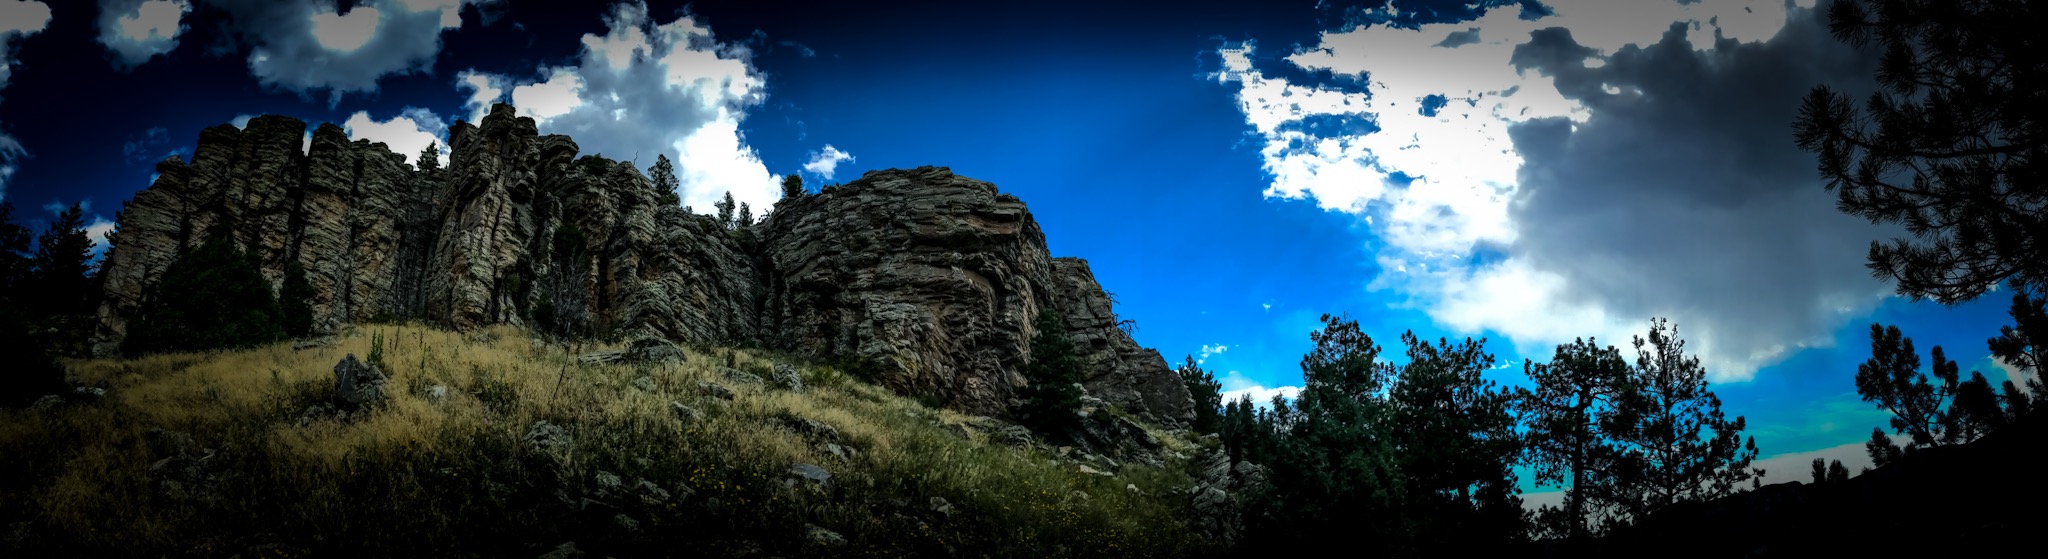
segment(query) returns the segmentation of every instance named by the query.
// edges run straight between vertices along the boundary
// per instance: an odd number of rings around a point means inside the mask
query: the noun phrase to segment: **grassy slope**
[[[948,410],[935,410],[825,367],[802,367],[807,393],[734,384],[714,373],[730,352],[740,368],[765,373],[773,357],[745,351],[691,351],[685,365],[579,365],[560,348],[536,344],[521,331],[503,327],[467,335],[420,326],[370,325],[352,331],[335,346],[294,351],[287,343],[243,351],[67,362],[74,381],[114,385],[107,399],[41,411],[0,411],[0,555],[42,555],[57,551],[138,556],[535,556],[569,540],[594,556],[688,556],[730,554],[864,556],[1183,556],[1207,551],[1182,520],[1189,481],[1179,454],[1193,454],[1194,444],[1155,431],[1171,450],[1165,470],[1129,464],[1115,477],[1085,474],[1043,449],[1008,448],[976,432],[964,440],[941,424],[970,419]],[[368,355],[373,334],[384,335],[390,397],[384,406],[361,418],[303,420],[303,411],[331,393],[333,365],[346,354]],[[169,484],[150,467],[178,454],[152,428],[190,433],[212,482]],[[785,425],[791,415],[830,424],[859,455],[834,458]],[[521,440],[540,419],[569,428],[574,444],[555,451],[535,451]],[[629,489],[643,479],[672,494],[665,502],[597,491],[599,471],[615,474]],[[831,488],[787,482],[794,463],[818,464],[833,474]],[[731,403],[703,395],[696,381],[715,380],[739,393]],[[843,534],[846,543],[827,547],[810,541],[808,524]],[[697,421],[678,420],[670,402],[680,402],[703,412]],[[429,401],[427,388],[449,386],[447,400]],[[651,393],[632,386],[641,375],[654,381]],[[934,497],[951,504],[951,514],[933,511]]]

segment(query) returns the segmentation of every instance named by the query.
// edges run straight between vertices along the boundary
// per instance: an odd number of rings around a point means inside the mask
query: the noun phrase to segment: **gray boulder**
[[[625,353],[626,359],[636,363],[646,364],[679,363],[685,362],[686,358],[682,350],[668,340],[651,337],[637,339],[632,342]]]
[[[793,366],[787,363],[776,362],[773,368],[772,377],[776,385],[782,388],[801,393],[805,391],[805,386],[800,372]]]
[[[359,360],[351,352],[332,369],[335,375],[334,402],[345,410],[352,410],[381,403],[384,398],[384,387],[388,379],[376,365]]]

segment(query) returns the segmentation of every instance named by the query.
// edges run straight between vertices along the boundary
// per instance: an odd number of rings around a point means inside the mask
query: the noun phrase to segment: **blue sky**
[[[801,174],[809,185],[848,181],[871,169],[941,164],[1022,197],[1046,231],[1053,254],[1086,257],[1140,340],[1176,361],[1193,354],[1234,390],[1268,394],[1301,383],[1297,365],[1321,313],[1348,313],[1385,346],[1401,334],[1487,338],[1503,383],[1520,383],[1520,363],[1580,335],[1623,346],[1655,316],[1668,317],[1708,365],[1728,413],[1745,415],[1778,480],[1798,479],[1814,454],[1864,464],[1860,443],[1884,417],[1853,394],[1854,367],[1867,357],[1870,323],[1897,324],[1923,348],[1942,344],[1965,366],[2004,379],[1983,344],[2006,321],[2001,294],[1952,308],[1900,299],[1862,267],[1866,245],[1899,232],[1839,213],[1789,132],[1800,94],[1817,84],[1867,93],[1875,58],[1831,39],[1813,0],[1462,2],[1192,2],[1165,9],[1101,2],[1045,2],[1005,7],[917,4],[714,2],[521,3],[465,0],[113,0],[65,2],[0,1],[0,194],[36,221],[44,208],[85,202],[100,231],[165,156],[187,153],[201,128],[270,112],[339,125],[410,156],[493,101],[507,101],[595,153],[649,165],[659,152],[679,161],[685,202],[703,210],[728,191],[765,208],[781,175]]]

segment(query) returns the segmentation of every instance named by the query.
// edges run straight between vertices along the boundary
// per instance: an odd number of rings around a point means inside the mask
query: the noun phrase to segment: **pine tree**
[[[1441,339],[1433,346],[1409,332],[1402,335],[1409,361],[1402,366],[1389,394],[1392,430],[1405,483],[1404,508],[1411,525],[1409,536],[1417,546],[1471,550],[1475,547],[1499,547],[1519,539],[1527,532],[1512,468],[1521,449],[1511,405],[1513,394],[1482,378],[1482,372],[1494,366],[1494,357],[1484,352],[1484,341],[1465,340],[1455,345]]]
[[[1191,427],[1197,433],[1210,434],[1218,432],[1220,418],[1219,413],[1222,406],[1220,384],[1211,373],[1200,368],[1190,354],[1187,359],[1177,372],[1192,398],[1194,417]]]
[[[736,225],[735,228],[743,228],[751,226],[754,222],[752,212],[747,203],[741,202],[739,206]]]
[[[135,318],[131,320],[123,349],[130,355],[174,351],[197,351],[221,348],[247,347],[286,339],[280,310],[269,284],[262,276],[255,256],[238,249],[224,227],[219,227],[197,248],[177,256],[154,285],[147,288]]]
[[[1951,304],[1973,299],[2003,282],[2022,292],[2041,294],[2048,286],[2048,216],[2039,209],[2048,192],[2041,156],[2048,143],[2048,116],[2038,109],[2044,99],[2040,84],[2048,75],[2048,49],[2041,48],[2037,23],[2043,18],[2038,2],[1934,2],[1907,0],[1834,0],[1828,12],[1833,37],[1858,47],[1875,42],[1885,53],[1875,75],[1880,89],[1863,102],[1821,85],[1806,96],[1793,130],[1798,147],[1816,153],[1819,173],[1838,196],[1838,208],[1878,223],[1899,223],[1910,236],[1870,245],[1867,264],[1878,277],[1894,280],[1899,294]]]
[[[1847,467],[1839,460],[1832,460],[1828,468],[1826,478],[1827,482],[1832,483],[1838,483],[1847,481],[1850,477],[1850,473]]]
[[[1067,331],[1063,320],[1054,309],[1043,308],[1034,323],[1029,358],[1020,371],[1028,382],[1023,391],[1023,407],[1020,414],[1024,424],[1036,431],[1054,437],[1070,437],[1080,425],[1076,411],[1080,408],[1082,365],[1078,351]]]
[[[0,202],[0,306],[25,303],[21,297],[30,283],[32,262],[29,256],[32,238],[30,230],[14,221],[12,201]]]
[[[1639,357],[1617,392],[1616,409],[1600,427],[1616,444],[1614,499],[1629,519],[1638,519],[1676,503],[1705,501],[1730,494],[1743,482],[1754,484],[1765,472],[1749,467],[1758,454],[1753,437],[1744,442],[1740,435],[1747,425],[1743,417],[1725,418],[1719,398],[1709,390],[1705,371],[1697,358],[1683,354],[1684,343],[1664,320],[1654,320],[1647,340],[1637,336],[1633,343]]]
[[[717,213],[717,219],[719,224],[723,227],[729,230],[735,228],[734,210],[736,209],[736,204],[730,191],[727,191],[721,200],[714,203]]]
[[[422,176],[431,180],[439,179],[442,173],[442,168],[439,161],[439,143],[431,142],[416,157],[416,166]]]
[[[801,197],[806,193],[803,183],[799,175],[791,174],[784,177],[781,184],[782,188],[783,198],[790,199]]]
[[[2016,369],[2031,393],[2037,395],[2048,394],[2048,382],[2044,382],[2042,365],[2048,362],[2048,343],[2038,343],[2033,340],[2034,333],[2048,334],[2048,298],[2030,296],[2024,293],[2016,293],[2008,313],[2014,320],[2014,325],[2001,327],[1999,335],[1986,341],[1992,354]],[[2012,401],[2010,407],[2023,412],[2032,407],[2024,394],[2009,387],[2004,391]]]
[[[31,302],[37,319],[85,315],[90,313],[91,293],[91,241],[86,233],[81,205],[75,204],[59,215],[38,238],[32,264],[34,269],[32,290],[35,294]]]
[[[303,337],[309,335],[312,331],[314,320],[314,311],[311,304],[315,294],[314,290],[307,277],[305,268],[297,260],[288,264],[281,288],[278,296],[281,309],[281,324],[287,334],[293,337]]]
[[[1565,501],[1561,510],[1545,513],[1544,518],[1559,524],[1543,527],[1547,532],[1566,537],[1588,537],[1599,519],[1612,516],[1603,508],[1612,489],[1611,463],[1616,450],[1598,429],[1602,419],[1613,413],[1617,384],[1628,375],[1628,363],[1614,346],[1601,347],[1594,339],[1579,339],[1568,345],[1559,345],[1550,363],[1525,363],[1525,374],[1536,386],[1519,394],[1522,408],[1529,418],[1526,437],[1527,455],[1538,483],[1565,486]]]
[[[675,171],[673,163],[663,154],[659,154],[655,163],[648,168],[648,173],[658,197],[665,206],[678,206],[681,202],[678,192],[680,188],[680,183]]]
[[[1271,490],[1248,502],[1245,514],[1251,532],[1249,546],[1303,542],[1339,529],[1383,552],[1412,552],[1399,511],[1406,485],[1398,460],[1397,438],[1390,432],[1392,411],[1386,395],[1394,368],[1379,361],[1380,348],[1349,317],[1322,315],[1323,328],[1310,336],[1314,346],[1301,362],[1305,382],[1286,429],[1268,452]]]
[[[1814,458],[1811,463],[1811,473],[1812,483],[1816,485],[1824,483],[1827,479],[1827,470],[1826,459],[1822,458]]]

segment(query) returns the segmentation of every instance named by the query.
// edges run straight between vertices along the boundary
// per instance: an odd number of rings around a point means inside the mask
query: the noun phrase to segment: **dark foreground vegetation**
[[[1793,130],[1848,213],[1905,225],[1912,238],[1872,244],[1870,268],[1910,297],[1955,304],[1994,292],[2011,297],[2012,324],[1986,340],[1989,351],[2020,374],[2000,383],[1961,368],[1938,346],[1923,355],[1900,328],[1871,325],[1871,358],[1855,374],[1858,395],[1893,416],[1867,442],[1874,470],[1815,462],[1812,482],[1763,486],[1744,417],[1725,414],[1675,327],[1659,319],[1622,348],[1583,338],[1523,367],[1529,387],[1508,389],[1483,377],[1496,364],[1482,340],[1377,342],[1346,316],[1325,316],[1300,364],[1305,384],[1298,399],[1222,401],[1214,375],[1189,360],[1180,371],[1197,413],[1186,429],[1144,424],[1074,388],[1083,369],[1052,308],[1042,310],[1013,418],[964,416],[864,382],[859,374],[764,350],[613,339],[591,327],[577,283],[539,277],[540,305],[518,310],[534,330],[501,326],[460,333],[416,324],[360,324],[314,339],[303,271],[265,279],[235,240],[214,238],[179,256],[143,301],[121,359],[84,359],[99,291],[79,208],[62,213],[38,236],[0,206],[0,454],[0,556],[294,557],[299,556],[1147,556],[1260,555],[1330,549],[1384,556],[1655,556],[1974,555],[2016,547],[2048,517],[2033,461],[2048,436],[2040,375],[2048,326],[2048,188],[2037,159],[2048,145],[2040,109],[2048,52],[2036,39],[2048,10],[2027,2],[1842,1],[1829,8],[1836,37],[1883,51],[1882,91],[1863,103],[1816,87]],[[556,266],[573,276],[590,263],[580,230],[554,230]],[[1561,506],[1526,509],[1516,471],[1566,491]],[[721,221],[751,223],[751,208],[720,203]],[[673,168],[663,157],[651,171],[665,185]]]

